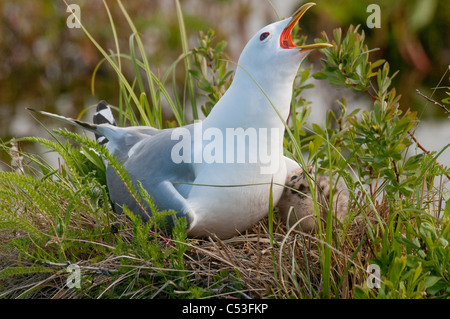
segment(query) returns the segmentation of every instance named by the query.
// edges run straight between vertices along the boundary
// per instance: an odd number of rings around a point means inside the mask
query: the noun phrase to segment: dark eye
[[[265,41],[263,40],[267,39],[270,34],[269,32],[265,32],[263,33],[262,33],[260,37],[260,41]]]

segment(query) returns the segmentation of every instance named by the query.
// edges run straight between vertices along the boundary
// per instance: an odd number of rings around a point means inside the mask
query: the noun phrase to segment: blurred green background
[[[95,92],[91,92],[91,75],[102,57],[80,28],[69,29],[66,24],[69,14],[63,1],[49,1],[1,0],[0,5],[0,138],[6,140],[12,137],[43,133],[42,129],[24,108],[29,107],[46,110],[69,116],[76,117],[85,107],[94,105],[99,100],[104,99],[113,104],[118,101],[118,84],[113,70],[104,63],[98,71],[95,84]],[[418,110],[422,118],[444,118],[443,112],[437,107],[425,107],[426,103],[415,93],[417,89],[439,101],[445,97],[445,89],[432,90],[437,86],[449,86],[450,71],[446,74],[450,61],[450,0],[399,0],[395,1],[317,0],[318,5],[308,12],[301,21],[302,30],[308,34],[310,43],[324,30],[331,36],[333,28],[340,27],[345,31],[350,24],[360,24],[367,36],[369,48],[381,48],[373,54],[373,59],[383,58],[389,61],[392,71],[401,70],[394,84],[403,97],[401,101],[402,107]],[[181,0],[191,48],[196,45],[199,31],[216,30],[217,40],[228,40],[227,53],[233,61],[237,61],[240,52],[248,39],[261,27],[276,20],[275,8],[280,17],[290,16],[303,2],[295,0]],[[151,0],[139,1],[123,0],[122,2],[142,35],[153,71],[161,70],[160,74],[182,53],[174,0]],[[114,50],[115,46],[108,16],[102,1],[73,0],[67,2],[79,5],[81,9],[81,21],[105,50]],[[127,53],[131,31],[116,2],[112,0],[107,1],[117,29],[121,47]],[[381,29],[368,29],[366,22],[369,15],[366,8],[370,4],[378,4],[381,8]],[[311,59],[317,63],[320,59],[320,54],[312,54]],[[180,83],[184,80],[184,70],[180,70]]]

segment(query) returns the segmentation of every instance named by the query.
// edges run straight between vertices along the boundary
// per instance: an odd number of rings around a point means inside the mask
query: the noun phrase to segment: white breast
[[[195,183],[200,184],[223,185],[219,187],[203,186],[194,186],[187,199],[194,212],[194,219],[188,230],[188,236],[201,237],[214,233],[220,238],[228,238],[251,227],[267,215],[269,208],[270,189],[272,180],[272,175],[259,174],[259,166],[253,164],[237,165],[225,164],[229,166],[222,167],[220,177],[215,174],[218,170],[208,169],[199,175]],[[286,177],[286,169],[283,162],[278,173],[273,175],[273,183],[283,185]],[[275,206],[284,190],[282,186],[274,185],[272,191]]]

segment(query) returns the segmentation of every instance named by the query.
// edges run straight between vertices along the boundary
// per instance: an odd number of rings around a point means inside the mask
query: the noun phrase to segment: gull
[[[299,164],[283,155],[283,137],[285,130],[285,122],[289,116],[293,85],[299,66],[311,50],[331,47],[326,42],[299,46],[294,44],[291,32],[305,12],[316,4],[308,3],[299,8],[292,16],[264,27],[249,40],[240,56],[232,84],[205,119],[183,127],[159,130],[151,127],[116,127],[109,105],[102,100],[98,105],[93,124],[80,121],[41,111],[31,110],[81,127],[95,133],[99,143],[104,144],[123,166],[136,186],[139,181],[152,198],[159,211],[174,210],[177,218],[185,217],[187,221],[187,235],[191,237],[205,237],[213,234],[222,239],[229,238],[246,230],[268,215],[271,191],[274,205],[279,201],[288,172],[298,168]],[[116,212],[123,213],[123,205],[146,222],[151,214],[148,207],[144,210],[129,193],[113,168],[107,165],[106,173],[110,199]]]

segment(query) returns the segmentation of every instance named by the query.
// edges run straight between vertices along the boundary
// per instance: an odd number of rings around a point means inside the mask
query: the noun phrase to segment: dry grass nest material
[[[315,235],[292,229],[288,231],[283,223],[275,221],[272,241],[268,229],[268,221],[266,218],[242,235],[226,240],[211,237],[204,240],[188,239],[184,258],[185,268],[182,272],[192,286],[199,287],[209,292],[210,297],[228,298],[232,297],[247,298],[310,298],[319,297],[322,284],[320,250],[326,243]],[[90,274],[91,285],[82,289],[68,289],[66,283],[68,275],[66,269],[68,264],[41,263],[32,264],[20,257],[18,251],[0,251],[0,298],[92,298],[93,290],[102,291],[94,297],[133,298],[163,298],[182,297],[190,293],[177,285],[176,280],[181,272],[170,267],[155,267],[151,260],[144,260],[134,256],[117,256],[113,254],[92,265],[92,259],[76,262],[84,274]],[[368,262],[372,256],[366,235],[366,226],[362,220],[355,218],[345,231],[334,232],[331,250],[331,277],[336,287],[340,287],[338,298],[352,298],[352,286],[361,285],[367,276],[365,271]],[[174,280],[156,280],[144,286],[132,282],[123,288],[124,279],[144,274],[157,277],[162,270],[170,277],[172,273]],[[22,266],[51,268],[53,272],[39,272],[10,277],[1,276],[1,272],[18,265]],[[21,234],[14,234],[3,231],[0,236],[3,243]],[[174,239],[167,239],[163,244],[174,245]],[[166,292],[169,285],[173,285],[171,295]],[[122,264],[125,259],[130,259],[130,264]],[[132,239],[131,226],[128,230]]]

